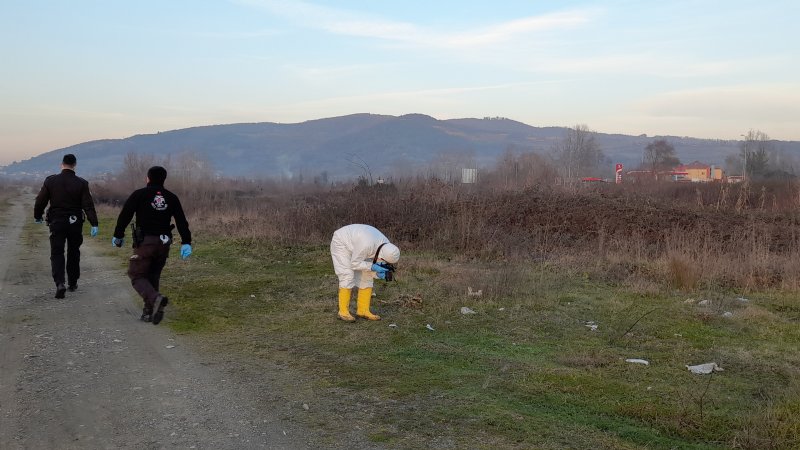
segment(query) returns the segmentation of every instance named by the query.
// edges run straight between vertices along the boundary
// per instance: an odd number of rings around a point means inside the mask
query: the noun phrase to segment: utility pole
[[[748,136],[743,135],[739,135],[743,137],[744,137],[744,161],[743,176],[743,180],[747,180],[747,167],[748,145],[748,140],[749,140]]]

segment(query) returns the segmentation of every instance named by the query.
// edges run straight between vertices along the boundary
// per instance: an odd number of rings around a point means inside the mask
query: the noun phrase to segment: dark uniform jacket
[[[77,176],[72,169],[63,169],[60,174],[52,175],[46,178],[35,202],[34,211],[34,220],[41,220],[46,206],[49,202],[50,206],[47,212],[47,221],[51,222],[74,215],[83,218],[83,211],[92,226],[98,226],[98,220],[88,183],[85,179]]]
[[[191,244],[191,233],[183,209],[177,196],[160,185],[149,183],[147,187],[134,191],[126,201],[119,215],[114,233],[115,238],[122,239],[125,233],[125,229],[136,214],[136,226],[141,229],[144,235],[154,235],[171,234],[171,218],[174,217],[176,226],[181,237],[182,244]]]

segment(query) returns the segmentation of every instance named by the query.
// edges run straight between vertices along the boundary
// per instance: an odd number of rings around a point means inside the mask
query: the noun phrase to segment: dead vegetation
[[[326,243],[334,229],[349,223],[368,223],[377,227],[403,247],[463,261],[506,262],[533,261],[580,267],[588,274],[608,280],[643,286],[659,285],[689,291],[713,287],[729,287],[747,290],[773,288],[796,290],[800,285],[800,267],[795,263],[800,255],[800,184],[791,181],[759,185],[654,183],[650,185],[554,186],[541,179],[551,173],[543,170],[526,172],[522,180],[503,175],[503,165],[486,175],[479,185],[461,185],[433,179],[415,178],[370,186],[365,180],[354,184],[322,185],[307,183],[218,179],[213,182],[184,174],[168,180],[167,186],[180,194],[197,230],[258,243],[280,245]],[[96,188],[98,199],[110,203],[124,201],[118,183],[100,183]]]

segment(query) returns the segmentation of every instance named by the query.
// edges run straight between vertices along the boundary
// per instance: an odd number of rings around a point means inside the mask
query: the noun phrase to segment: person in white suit
[[[341,320],[352,322],[356,320],[351,314],[349,309],[352,289],[358,286],[356,316],[370,320],[380,320],[380,316],[370,313],[370,305],[374,278],[386,279],[391,269],[386,268],[386,263],[393,264],[398,262],[400,255],[400,251],[398,247],[390,243],[389,239],[377,229],[369,225],[361,224],[350,224],[335,231],[330,246],[334,269],[339,281],[338,300],[339,307],[338,316]]]

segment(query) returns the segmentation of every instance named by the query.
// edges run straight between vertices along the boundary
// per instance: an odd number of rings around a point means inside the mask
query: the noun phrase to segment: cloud
[[[294,105],[313,105],[317,106],[347,104],[358,104],[364,107],[382,102],[401,101],[405,103],[419,101],[425,101],[450,97],[458,97],[464,94],[475,92],[498,90],[507,90],[525,86],[561,83],[566,80],[546,80],[544,81],[511,83],[447,88],[439,88],[415,90],[392,91],[349,96],[332,97],[304,102]]]
[[[308,67],[289,64],[283,66],[283,68],[294,73],[300,78],[307,81],[315,81],[326,80],[349,77],[361,76],[365,73],[383,69],[390,69],[397,65],[392,63],[364,63],[362,64],[357,64],[325,66]]]
[[[272,14],[280,16],[306,27],[323,30],[336,34],[369,38],[392,42],[420,46],[446,48],[472,48],[497,44],[509,41],[520,35],[555,29],[571,29],[589,22],[597,14],[596,10],[577,10],[560,12],[528,17],[482,27],[468,32],[444,32],[421,27],[411,23],[390,20],[377,16],[348,10],[325,7],[301,1],[267,0],[235,0],[240,4],[265,10]]]
[[[271,37],[281,34],[276,30],[256,30],[254,31],[222,31],[218,32],[212,31],[203,31],[191,33],[192,36],[200,38],[221,39],[237,40]]]
[[[588,11],[569,11],[519,19],[483,28],[472,33],[467,33],[443,35],[441,40],[447,47],[467,47],[482,46],[500,43],[512,40],[518,35],[554,29],[567,29],[574,28],[589,22],[594,13]]]
[[[786,122],[800,122],[800,85],[787,83],[780,84],[748,85],[721,87],[675,91],[652,96],[636,102],[631,105],[633,109],[643,114],[658,117],[678,117],[693,118],[712,117],[718,120],[742,120]]]
[[[604,74],[646,75],[656,77],[683,78],[714,76],[726,74],[735,68],[742,69],[743,61],[692,61],[688,58],[678,57],[670,58],[660,55],[654,55],[642,53],[612,54],[600,56],[575,56],[570,58],[554,57],[547,55],[534,56],[527,64],[526,69],[532,72],[587,74],[595,75]]]

